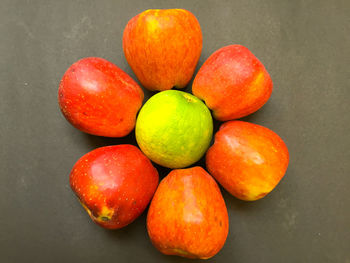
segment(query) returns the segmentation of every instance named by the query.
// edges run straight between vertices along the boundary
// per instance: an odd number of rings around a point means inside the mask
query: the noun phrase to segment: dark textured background
[[[262,109],[244,120],[264,125],[278,133],[285,140],[290,152],[290,165],[286,175],[276,189],[264,199],[252,203],[240,202],[223,191],[229,212],[230,230],[225,247],[209,262],[291,262],[350,262],[350,173],[350,109],[349,64],[350,30],[349,21],[350,1],[342,1],[245,1],[118,1],[114,0],[92,1],[25,1],[1,0],[0,7],[0,180],[0,261],[4,263],[23,262],[198,262],[160,254],[149,242],[145,226],[145,213],[132,224],[122,230],[108,231],[93,224],[70,190],[68,176],[71,168],[78,158],[96,147],[135,141],[133,133],[124,139],[108,139],[86,135],[70,126],[61,115],[57,103],[57,91],[60,80],[66,69],[75,61],[85,56],[98,56],[110,60],[135,78],[124,57],[122,50],[122,31],[128,20],[145,9],[154,8],[186,8],[197,16],[203,31],[203,50],[197,69],[212,52],[225,45],[237,43],[247,46],[264,64],[274,80],[274,89],[271,99]],[[162,177],[169,171],[160,169]]]

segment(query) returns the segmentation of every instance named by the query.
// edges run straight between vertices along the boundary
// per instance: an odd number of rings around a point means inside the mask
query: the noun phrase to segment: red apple
[[[289,161],[289,154],[286,145],[278,135],[269,129],[259,125],[241,121],[230,121],[223,124],[215,136],[215,141],[212,147],[208,151],[206,157],[206,165],[208,170],[223,187],[234,196],[242,200],[251,201],[262,198],[274,189],[286,172]]]
[[[227,209],[219,188],[215,181],[205,170],[200,167],[195,167],[186,169],[173,170],[162,180],[154,196],[149,209],[147,219],[147,227],[150,238],[154,246],[161,252],[168,255],[176,255],[184,257],[205,259],[213,256],[218,253],[223,246],[227,237],[229,225]]]
[[[84,132],[95,135],[110,137],[122,137],[131,132],[135,125],[136,115],[142,104],[144,96],[143,91],[133,79],[114,64],[102,58],[91,57],[82,59],[73,64],[66,72],[63,77],[59,87],[58,98],[60,109],[67,120],[78,129]]]
[[[181,9],[167,9],[163,10],[155,9],[145,11],[131,19],[126,26],[123,36],[123,47],[125,56],[132,69],[143,86],[147,89],[161,91],[170,89],[174,87],[181,88],[185,87],[190,80],[193,74],[201,53],[202,47],[202,35],[199,23],[196,18],[191,12]]]
[[[272,81],[268,73],[263,65],[246,47],[239,45],[231,45],[222,48],[213,53],[205,62],[197,74],[193,83],[192,91],[194,95],[204,100],[207,105],[213,112],[214,117],[218,120],[225,121],[240,118],[248,115],[256,111],[264,105],[270,97],[272,90]]]
[[[77,197],[90,216],[93,221],[104,228],[113,229],[117,229],[125,226],[131,223],[144,211],[151,199],[158,185],[158,173],[149,160],[138,148],[132,145],[118,145],[98,148],[88,153],[79,159],[72,169],[70,176],[70,184]]]

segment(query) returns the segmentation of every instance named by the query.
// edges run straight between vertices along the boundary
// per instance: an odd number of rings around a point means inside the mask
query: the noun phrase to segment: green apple
[[[175,90],[166,90],[158,93],[149,99],[141,109],[136,122],[136,139],[138,144],[141,149],[151,160],[160,165],[170,168],[181,168],[189,166],[199,160],[204,154],[209,146],[212,137],[213,129],[213,123],[210,111],[202,101],[196,97],[188,93]]]

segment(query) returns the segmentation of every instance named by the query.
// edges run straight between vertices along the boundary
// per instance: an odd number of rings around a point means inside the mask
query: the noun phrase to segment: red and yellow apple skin
[[[220,121],[232,120],[246,116],[260,109],[268,100],[271,95],[273,85],[270,76],[261,62],[246,47],[239,45],[231,45],[222,48],[213,53],[205,62],[200,69],[195,78],[193,83],[192,90],[193,94],[203,100],[212,111],[215,118]]]
[[[198,21],[192,13],[183,9],[152,9],[147,10],[132,18],[125,27],[123,35],[123,46],[125,57],[138,79],[145,88],[155,91],[161,91],[168,90],[174,87],[180,88],[184,88],[191,79],[200,56],[202,48],[202,32]]]
[[[259,125],[241,121],[230,121],[221,125],[220,129],[215,135],[215,140],[213,145],[209,149],[206,156],[206,166],[211,175],[229,192],[234,196],[242,200],[251,201],[261,199],[274,189],[285,174],[289,161],[289,155],[287,147],[281,138],[275,133],[269,129]]]
[[[176,255],[189,258],[199,258],[204,259],[209,258],[217,254],[224,244],[227,237],[229,226],[228,215],[225,203],[218,186],[214,179],[201,167],[193,167],[193,168],[173,170],[162,180],[153,198],[148,212],[147,221],[147,227],[149,236],[154,246],[161,252],[168,255]]]
[[[65,73],[61,81],[58,93],[58,101],[61,110],[66,119],[76,128],[84,132],[94,135],[109,137],[122,137],[131,132],[135,125],[136,119],[136,115],[142,104],[144,93],[137,83],[127,74],[115,65],[105,59],[94,57],[88,57],[80,60],[73,64]]]
[[[81,157],[74,166],[70,174],[70,185],[82,205],[86,210],[94,222],[103,227],[109,229],[116,229],[124,227],[134,221],[144,211],[151,199],[158,185],[159,178],[158,173],[149,160],[138,148],[132,145],[117,145],[98,148]]]

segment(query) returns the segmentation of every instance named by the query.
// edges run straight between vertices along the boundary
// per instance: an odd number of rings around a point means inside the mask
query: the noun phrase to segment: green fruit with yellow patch
[[[141,109],[136,122],[136,139],[139,146],[144,153],[154,162],[165,167],[172,168],[183,168],[189,166],[199,160],[204,154],[209,147],[213,131],[213,123],[210,111],[202,101],[196,97],[188,93],[175,90],[169,90],[158,93],[149,99]]]

